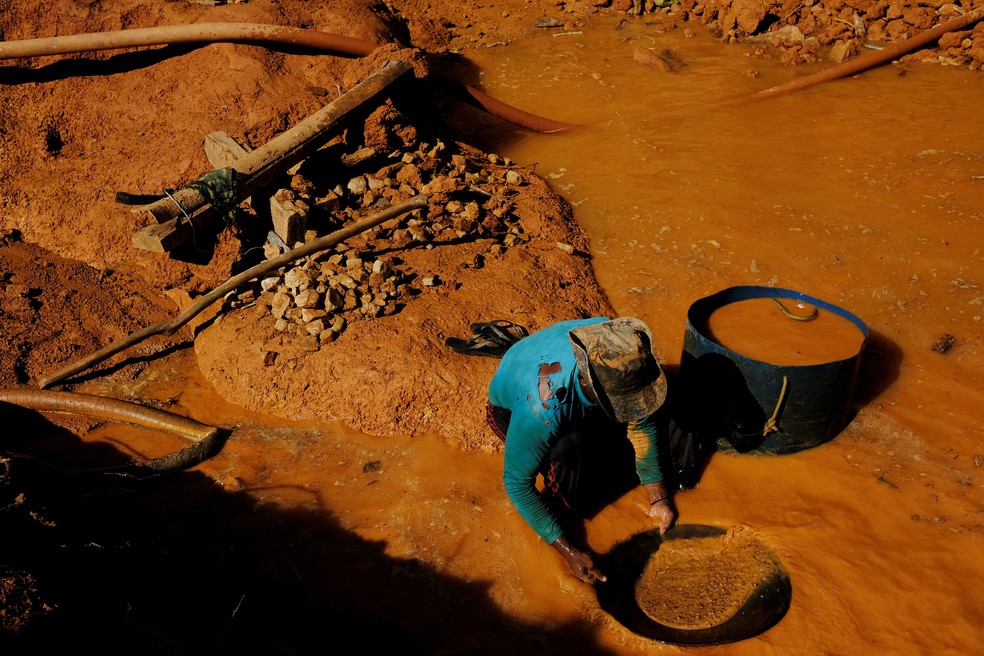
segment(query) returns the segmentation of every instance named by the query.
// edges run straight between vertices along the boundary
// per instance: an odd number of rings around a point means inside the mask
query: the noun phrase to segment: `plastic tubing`
[[[362,39],[312,30],[274,25],[242,23],[203,23],[199,24],[164,26],[0,42],[0,60],[70,54],[115,49],[166,45],[223,42],[269,44],[273,43],[313,49],[340,56],[363,57],[373,52],[380,45]],[[463,96],[489,113],[514,124],[539,133],[556,133],[569,131],[576,126],[535,115],[497,100],[470,86],[450,83],[464,88]]]

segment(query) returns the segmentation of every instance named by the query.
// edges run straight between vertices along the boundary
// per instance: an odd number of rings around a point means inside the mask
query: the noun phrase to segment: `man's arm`
[[[627,434],[636,453],[636,469],[641,482],[646,489],[650,504],[646,513],[651,519],[659,521],[661,535],[671,528],[677,517],[670,492],[663,480],[660,453],[665,450],[658,448],[661,436],[665,437],[667,431],[665,427],[661,430],[659,412],[639,421],[628,423]]]
[[[661,482],[655,482],[644,485],[649,497],[650,506],[647,512],[647,516],[654,520],[660,521],[660,533],[665,534],[668,529],[671,528],[676,518],[676,514],[671,497],[665,485]]]
[[[507,495],[520,515],[541,538],[555,549],[564,559],[573,575],[583,582],[604,581],[605,577],[595,566],[589,553],[571,544],[563,534],[559,523],[535,486],[537,471],[548,450],[546,437],[535,438],[542,427],[534,422],[524,425],[524,417],[514,414],[508,430],[504,460],[504,483]]]
[[[539,466],[547,451],[546,439],[541,439],[535,434],[536,426],[526,426],[523,417],[514,413],[507,434],[504,458],[503,480],[506,493],[516,510],[527,524],[547,543],[551,544],[563,534],[558,522],[536,488],[536,479]]]
[[[574,547],[567,541],[566,537],[561,536],[550,545],[564,558],[575,577],[584,582],[607,581],[607,578],[594,565],[593,560],[589,554]]]
[[[586,552],[572,545],[563,534],[559,524],[535,487],[536,469],[530,470],[521,466],[522,454],[510,453],[510,444],[515,445],[519,440],[511,441],[507,436],[506,463],[504,481],[507,495],[523,519],[549,544],[563,557],[573,575],[583,582],[602,581],[607,579],[594,565],[592,557]]]

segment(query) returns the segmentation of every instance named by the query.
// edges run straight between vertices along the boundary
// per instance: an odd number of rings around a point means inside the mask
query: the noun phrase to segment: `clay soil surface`
[[[228,43],[95,52],[0,63],[0,388],[36,388],[42,377],[144,326],[170,318],[227,278],[270,256],[268,197],[283,188],[311,208],[308,239],[420,192],[431,194],[431,207],[297,265],[322,285],[315,313],[303,313],[302,288],[286,280],[294,265],[239,291],[171,336],[152,338],[58,388],[106,395],[198,417],[231,430],[224,454],[197,470],[142,481],[90,471],[184,447],[181,440],[78,416],[44,415],[1,403],[0,486],[0,647],[9,653],[78,644],[139,653],[306,653],[339,644],[422,653],[575,653],[593,643],[592,628],[569,620],[515,619],[500,608],[524,594],[521,586],[503,601],[488,593],[489,584],[432,564],[469,561],[455,550],[456,530],[514,531],[519,520],[482,522],[482,498],[502,508],[501,484],[484,463],[502,448],[483,424],[484,393],[496,361],[449,352],[444,338],[469,335],[469,322],[507,317],[534,330],[561,319],[616,313],[593,274],[590,243],[567,204],[529,168],[468,145],[440,120],[460,99],[433,78],[462,50],[495,46],[542,29],[577,30],[599,15],[649,16],[673,30],[707,25],[722,40],[758,39],[791,64],[822,60],[833,47],[855,53],[866,41],[892,42],[967,8],[956,5],[897,3],[808,3],[694,3],[659,8],[653,3],[519,1],[461,5],[417,1],[379,3],[276,0],[229,4],[61,1],[45,8],[20,0],[0,0],[0,39],[13,40],[161,25],[215,22],[264,23],[318,29],[382,45],[363,60]],[[221,130],[252,149],[260,146],[374,73],[387,58],[414,62],[413,86],[331,141],[321,157],[278,179],[241,209],[234,225],[205,230],[171,256],[134,249],[130,237],[151,220],[115,202],[117,191],[148,195],[180,187],[212,169],[202,149],[205,135]],[[470,491],[452,491],[475,515],[448,519],[413,506],[413,494],[435,475],[411,463],[407,444],[419,441],[476,483]],[[323,511],[319,495],[290,477],[341,487],[354,466],[364,489],[382,489],[388,509],[366,505],[357,512],[381,514],[375,538],[357,535]],[[982,63],[980,26],[923,55],[974,68]],[[324,312],[330,277],[349,274],[355,258],[372,288]],[[439,554],[415,554],[414,517],[432,518],[420,533],[444,533]],[[281,503],[266,502],[254,481],[275,481]],[[774,39],[762,36],[783,26],[793,27]],[[410,558],[394,558],[393,544],[401,545]],[[866,18],[867,32],[855,27],[854,15]],[[338,164],[370,148],[373,156]],[[372,437],[399,438],[374,448]],[[378,473],[385,462],[403,465]]]

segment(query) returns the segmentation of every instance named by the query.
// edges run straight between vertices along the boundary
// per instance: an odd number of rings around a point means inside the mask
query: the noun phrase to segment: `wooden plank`
[[[400,79],[411,78],[412,67],[404,62],[388,61],[364,81],[294,127],[235,161],[230,167],[239,174],[240,183],[236,191],[236,203],[240,202],[313,153],[353,121],[367,116],[392,89],[388,88]],[[214,212],[207,200],[196,190],[186,187],[176,191],[169,197],[134,210],[136,212],[151,212],[161,225],[151,225],[135,233],[132,243],[135,247],[156,252],[168,252],[212,220]],[[185,214],[193,217],[191,230]]]
[[[242,145],[223,131],[216,131],[205,136],[204,149],[207,159],[215,169],[230,167],[237,161],[249,153],[250,149]]]
[[[162,253],[168,252],[192,237],[196,231],[204,228],[211,222],[206,215],[211,206],[207,205],[186,217],[168,219],[158,223],[152,224],[134,233],[131,243],[136,247],[146,251]]]

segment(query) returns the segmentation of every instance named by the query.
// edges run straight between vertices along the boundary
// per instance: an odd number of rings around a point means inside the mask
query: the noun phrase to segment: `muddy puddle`
[[[687,307],[697,299],[734,285],[763,285],[797,290],[840,306],[864,319],[872,333],[856,394],[857,416],[836,440],[808,452],[774,458],[715,454],[698,488],[679,495],[680,521],[750,525],[766,537],[790,571],[795,596],[787,617],[761,638],[701,653],[911,653],[976,651],[981,643],[981,595],[961,581],[982,571],[975,554],[984,544],[980,487],[984,434],[980,407],[984,258],[980,237],[984,183],[984,86],[976,73],[937,65],[896,65],[773,100],[749,100],[747,95],[819,69],[812,66],[788,68],[757,56],[754,46],[724,46],[700,29],[662,32],[658,25],[612,22],[581,34],[544,34],[507,48],[468,53],[487,91],[541,114],[581,124],[583,129],[563,137],[519,134],[483,126],[474,128],[477,143],[535,167],[572,205],[591,238],[595,272],[619,313],[646,319],[669,365],[679,364]],[[687,65],[672,73],[656,71],[632,60],[639,47],[672,54]],[[629,529],[601,522],[588,528],[593,547],[604,550]],[[960,342],[944,355],[931,349],[943,332]]]
[[[750,527],[781,560],[793,584],[789,614],[764,635],[732,645],[697,649],[658,645],[632,635],[599,609],[591,589],[570,577],[560,559],[525,527],[501,490],[501,456],[456,452],[436,438],[374,438],[333,426],[289,425],[247,413],[217,398],[195,371],[192,349],[179,353],[180,371],[151,365],[127,390],[92,381],[82,391],[157,399],[202,422],[239,426],[220,455],[198,468],[232,493],[250,495],[258,508],[298,508],[331,518],[350,539],[334,552],[281,544],[283,566],[334,604],[408,626],[430,652],[497,653],[518,648],[513,634],[497,639],[495,627],[518,624],[534,637],[519,646],[579,645],[585,651],[616,654],[975,653],[984,641],[984,604],[976,582],[984,576],[981,465],[984,448],[982,350],[984,259],[980,237],[984,183],[984,86],[979,73],[933,65],[892,66],[790,96],[759,102],[741,97],[814,70],[756,57],[753,46],[724,46],[697,27],[693,37],[640,22],[617,27],[614,19],[578,34],[544,33],[506,47],[466,53],[463,64],[490,94],[534,112],[585,126],[570,135],[522,135],[464,111],[457,119],[474,144],[534,167],[568,200],[591,238],[594,271],[620,314],[639,316],[651,326],[668,368],[679,364],[687,308],[694,300],[733,285],[767,285],[797,290],[843,307],[865,320],[872,333],[856,394],[857,414],[842,435],[815,450],[779,457],[714,454],[698,487],[677,496],[680,522]],[[637,489],[586,524],[586,542],[599,553],[650,525],[637,506],[646,498]],[[634,48],[670,49],[685,65],[673,74],[656,71],[632,60]],[[942,355],[930,348],[943,332],[955,336],[954,347]],[[126,449],[148,454],[150,438]],[[486,620],[460,609],[471,604]]]

